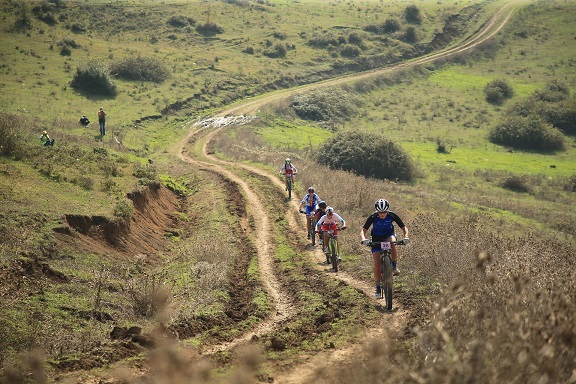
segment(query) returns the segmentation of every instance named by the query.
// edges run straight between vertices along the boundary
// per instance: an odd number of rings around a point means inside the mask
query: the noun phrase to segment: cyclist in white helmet
[[[405,245],[409,242],[408,235],[408,229],[399,216],[390,210],[390,205],[388,201],[384,199],[378,199],[375,203],[375,212],[368,217],[360,233],[362,244],[368,244],[367,235],[369,229],[372,225],[371,236],[371,242],[397,241],[394,227],[394,221],[403,232]],[[380,264],[381,250],[380,245],[371,246],[374,263],[374,276],[376,283],[376,296],[380,297],[380,274],[381,268]],[[396,244],[391,244],[391,255],[393,271],[393,276],[397,276],[401,273],[398,268],[398,254]]]
[[[338,238],[338,231],[339,227],[338,224],[340,224],[340,229],[342,230],[346,229],[346,224],[344,219],[334,212],[333,208],[329,206],[326,209],[326,214],[321,217],[317,224],[318,229],[322,230],[323,236],[323,243],[324,247],[323,249],[325,254],[329,253],[328,252],[328,230],[333,231],[336,241],[338,258],[339,262],[341,260],[340,253]],[[330,264],[330,260],[327,258],[327,264]]]
[[[280,170],[280,174],[282,174],[285,176],[286,190],[288,189],[287,179],[289,175],[290,176],[292,177],[292,184],[294,185],[295,180],[294,175],[298,173],[296,168],[295,167],[292,163],[290,158],[286,158],[285,161]]]

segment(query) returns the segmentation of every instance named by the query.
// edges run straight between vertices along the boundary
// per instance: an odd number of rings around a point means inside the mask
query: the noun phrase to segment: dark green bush
[[[547,102],[556,102],[563,101],[569,98],[570,94],[570,90],[568,86],[559,82],[558,80],[552,80],[545,85],[544,89],[534,92],[534,96],[539,100]]]
[[[333,169],[340,169],[353,172],[357,174],[378,179],[400,180],[409,181],[415,177],[416,170],[408,154],[398,145],[380,135],[372,133],[350,131],[336,135],[326,141],[316,152],[316,161]]]
[[[394,33],[400,30],[401,29],[401,25],[399,21],[398,20],[393,18],[388,18],[382,25],[382,32],[385,33],[389,34]]]
[[[350,44],[346,44],[341,48],[340,52],[342,56],[347,57],[356,57],[360,55],[361,51],[359,47],[355,45]]]
[[[224,33],[224,28],[221,26],[215,23],[210,22],[206,22],[206,23],[199,25],[196,27],[196,31],[201,34],[207,35],[218,34]]]
[[[489,132],[489,140],[495,144],[504,145],[519,149],[540,150],[546,151],[555,150],[560,150],[564,148],[564,138],[562,132],[548,123],[541,117],[537,115],[531,115],[526,117],[515,115],[509,115]]]
[[[167,20],[167,24],[173,27],[179,28],[186,27],[190,25],[191,25],[188,18],[184,16],[180,15],[175,15],[171,17]]]
[[[410,43],[414,43],[418,41],[418,37],[417,33],[416,28],[412,26],[408,26],[404,32],[401,39],[405,42]]]
[[[286,46],[285,45],[281,43],[277,43],[272,47],[271,48],[264,51],[263,54],[264,55],[271,58],[281,58],[286,56],[287,50]]]
[[[357,113],[358,100],[350,93],[337,89],[331,89],[327,90],[320,90],[294,96],[291,103],[291,106],[299,117],[304,119],[316,121],[342,120],[351,117]]]
[[[513,89],[506,80],[500,79],[495,79],[487,84],[484,89],[484,92],[486,96],[486,100],[490,103],[497,104],[501,104],[504,100],[512,97],[514,93]]]
[[[340,41],[338,36],[333,33],[329,32],[325,32],[316,34],[310,38],[307,42],[308,45],[316,47],[325,48],[329,46],[336,46],[340,45]]]
[[[86,92],[92,94],[97,94],[111,96],[115,96],[117,93],[117,88],[107,67],[97,60],[92,60],[77,69],[70,86],[76,90]]]
[[[500,183],[500,187],[513,191],[518,192],[522,192],[526,193],[531,191],[531,189],[528,181],[524,177],[513,175],[504,178]]]
[[[126,80],[143,81],[150,81],[160,83],[164,81],[170,77],[170,70],[165,66],[161,60],[149,57],[135,56],[137,57],[126,58],[112,64],[110,70],[111,74],[115,77],[121,78]]]
[[[568,178],[566,184],[565,182],[564,188],[566,191],[575,192],[576,192],[576,173]]]
[[[414,6],[413,4],[406,7],[404,12],[405,20],[410,23],[419,24],[422,22],[422,17],[420,13],[420,9],[415,5]]]

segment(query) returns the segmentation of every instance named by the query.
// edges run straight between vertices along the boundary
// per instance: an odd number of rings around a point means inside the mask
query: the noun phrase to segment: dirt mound
[[[145,262],[153,262],[165,248],[168,233],[170,228],[174,228],[177,222],[176,214],[179,209],[179,202],[178,197],[162,185],[154,185],[143,190],[128,193],[126,197],[133,202],[134,212],[129,222],[100,216],[65,215],[66,226],[56,228],[56,240],[61,243],[82,250],[99,254],[106,254],[113,257],[126,257]]]

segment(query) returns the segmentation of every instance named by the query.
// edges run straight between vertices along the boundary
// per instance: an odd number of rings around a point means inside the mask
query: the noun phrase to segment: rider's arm
[[[374,219],[373,215],[372,215],[368,217],[365,223],[360,232],[361,238],[362,241],[366,240],[367,235],[368,231],[374,220]]]
[[[404,238],[408,238],[408,229],[403,222],[399,216],[392,212],[389,212],[389,215],[390,213],[392,217],[394,222],[396,222],[400,228],[401,229],[402,229],[404,236]]]
[[[325,215],[321,217],[319,221],[318,219],[317,226],[319,229],[324,222],[326,217],[326,216],[327,215]]]

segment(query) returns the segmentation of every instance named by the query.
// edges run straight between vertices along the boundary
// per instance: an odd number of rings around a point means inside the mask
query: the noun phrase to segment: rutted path
[[[201,169],[211,170],[238,184],[245,195],[249,215],[259,218],[255,222],[256,240],[258,244],[258,260],[264,286],[276,306],[269,318],[247,333],[231,342],[213,347],[204,353],[210,353],[225,350],[250,340],[254,335],[258,336],[271,331],[283,321],[297,312],[275,275],[273,266],[274,252],[272,248],[270,218],[265,214],[266,210],[261,197],[233,170],[239,168],[246,172],[268,178],[272,184],[283,190],[284,185],[281,179],[262,170],[245,164],[227,162],[208,154],[207,147],[210,140],[224,128],[243,124],[252,120],[263,105],[286,98],[295,93],[306,91],[321,87],[334,86],[403,68],[424,64],[442,58],[467,51],[491,38],[502,29],[517,8],[527,1],[520,0],[504,4],[480,30],[460,45],[422,58],[390,67],[365,72],[312,84],[294,89],[283,90],[246,101],[224,110],[215,116],[195,123],[190,133],[178,150],[178,155],[182,161],[196,165]],[[336,350],[319,353],[297,369],[281,378],[281,383],[296,383],[318,381],[315,372],[318,362],[328,359],[336,363],[348,356],[358,356],[364,348],[361,343],[342,350]],[[390,330],[400,330],[409,315],[408,311],[400,307],[393,315],[385,314],[381,317],[380,326],[373,328],[365,333],[365,340],[380,338]],[[298,202],[293,200],[286,214],[287,220],[294,233],[304,234],[304,221],[298,214]],[[200,159],[190,157],[187,151],[187,147],[197,133],[206,129],[211,129],[204,139]],[[370,296],[372,295],[372,286],[362,281],[355,280],[343,271],[332,275]],[[318,249],[311,253],[319,270],[325,255]]]

